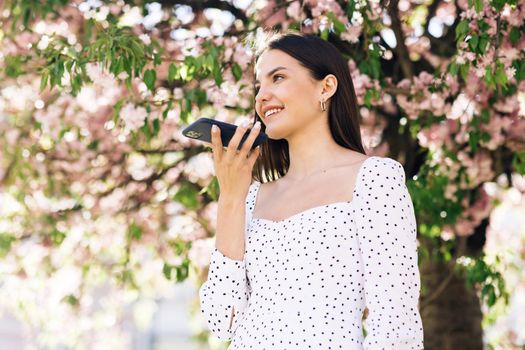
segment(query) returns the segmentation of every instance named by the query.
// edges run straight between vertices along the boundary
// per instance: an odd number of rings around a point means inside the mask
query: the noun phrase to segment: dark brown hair
[[[329,128],[334,141],[341,146],[366,155],[361,139],[359,122],[360,116],[355,93],[349,69],[348,64],[342,55],[334,45],[315,35],[290,32],[284,33],[266,32],[263,41],[255,43],[254,48],[255,63],[264,52],[273,49],[279,50],[289,55],[295,59],[310,72],[311,76],[319,82],[329,74],[333,74],[337,78],[338,84],[336,92],[330,99],[328,113]],[[255,163],[252,177],[257,181],[263,182],[263,175],[269,181],[273,181],[285,175],[288,170],[290,162],[287,139],[274,140],[269,138],[261,147],[261,154]],[[265,126],[257,112],[254,112],[254,122],[261,121],[261,131],[265,131]]]

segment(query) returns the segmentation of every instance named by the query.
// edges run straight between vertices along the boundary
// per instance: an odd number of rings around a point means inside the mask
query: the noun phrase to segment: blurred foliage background
[[[124,326],[127,307],[159,299],[176,283],[190,279],[197,287],[205,280],[213,241],[218,187],[208,146],[181,136],[182,128],[201,116],[236,123],[253,119],[253,43],[262,38],[263,29],[292,30],[316,34],[336,45],[348,61],[360,107],[363,138],[368,154],[394,157],[404,165],[417,216],[423,289],[420,306],[424,324],[426,349],[517,349],[525,347],[525,333],[518,327],[524,302],[525,225],[523,221],[525,182],[525,0],[415,0],[365,1],[323,0],[67,1],[63,0],[27,1],[5,0],[0,9],[0,305],[27,325],[34,346],[46,347],[111,349],[130,348],[130,336]],[[203,329],[194,338],[212,348],[223,347]],[[200,317],[197,303],[193,304],[195,317]]]

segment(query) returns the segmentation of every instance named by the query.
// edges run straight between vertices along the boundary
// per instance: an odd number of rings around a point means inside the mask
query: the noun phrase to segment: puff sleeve
[[[369,312],[364,324],[367,332],[363,345],[364,350],[416,350],[423,349],[423,329],[418,307],[420,288],[420,276],[418,266],[416,230],[416,222],[412,200],[406,187],[404,170],[399,162],[390,158],[377,157],[366,169],[357,192],[359,210],[356,220],[360,251],[364,268],[363,273],[366,305]]]
[[[215,247],[211,256],[207,281],[200,287],[199,292],[200,304],[201,312],[206,320],[210,331],[221,340],[231,340],[242,318],[247,307],[251,291],[246,272],[246,268],[245,259],[241,260],[235,260],[228,257],[223,254]],[[251,208],[246,207],[245,222],[245,233],[251,218]],[[249,197],[253,192],[253,184],[249,192]]]

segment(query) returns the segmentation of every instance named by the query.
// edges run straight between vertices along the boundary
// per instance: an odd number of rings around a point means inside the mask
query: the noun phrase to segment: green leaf
[[[42,73],[40,84],[40,92],[42,92],[46,87],[48,83],[49,77],[49,73],[47,70]]]
[[[469,70],[469,63],[465,63],[460,66],[460,74],[462,78],[462,79],[466,81],[467,79],[468,74]]]
[[[188,76],[188,66],[184,64],[180,69],[179,73],[182,80],[187,80]]]
[[[92,40],[91,39],[93,33],[94,19],[90,19],[85,22],[84,23],[83,43],[88,43]]]
[[[477,22],[478,26],[478,32],[483,33],[489,30],[490,29],[490,25],[484,20],[483,19],[479,19]]]
[[[505,66],[501,63],[497,63],[496,65],[495,80],[496,84],[501,85],[506,85],[507,81],[507,76],[504,67]]]
[[[223,81],[223,79],[220,67],[219,65],[215,65],[213,71],[213,75],[216,85],[220,87]]]
[[[479,39],[480,38],[476,35],[473,35],[469,41],[468,43],[470,48],[472,51],[476,51],[478,45]]]
[[[65,233],[64,233],[60,231],[56,228],[54,228],[51,232],[51,234],[50,234],[52,242],[56,245],[60,245],[62,243],[66,236]]]
[[[9,252],[11,250],[12,244],[16,239],[15,238],[15,237],[9,234],[4,233],[0,233],[0,258],[4,258]]]
[[[381,70],[380,61],[379,60],[375,58],[371,58],[370,61],[371,74],[373,78],[378,79],[379,79],[381,74]]]
[[[193,91],[195,91],[195,99],[194,99],[197,103],[199,107],[201,107],[205,106],[208,102],[207,95],[206,91],[198,88],[197,88]]]
[[[61,300],[66,302],[70,305],[73,306],[77,306],[81,303],[79,303],[79,299],[75,296],[71,294],[70,294],[66,296]]]
[[[480,54],[484,54],[489,43],[489,36],[485,34],[482,34],[479,39],[478,47],[478,51]]]
[[[182,282],[188,277],[189,273],[189,263],[186,259],[181,265],[176,267],[176,281],[178,282]]]
[[[206,55],[204,61],[204,66],[207,71],[210,72],[212,71],[216,61],[213,56],[213,55],[209,54],[211,55]]]
[[[180,188],[174,196],[174,200],[182,204],[189,209],[196,209],[198,204],[198,193],[194,186],[188,183],[183,182]]]
[[[520,32],[519,28],[515,27],[512,27],[509,34],[509,38],[512,44],[515,45],[517,44],[520,38]]]
[[[144,82],[148,88],[149,90],[153,91],[155,87],[156,75],[156,71],[152,69],[148,70],[146,70],[144,74]]]
[[[513,156],[512,163],[512,168],[516,170],[517,173],[521,175],[525,175],[525,151],[518,151],[520,152],[516,152]]]
[[[320,34],[320,37],[324,40],[328,40],[329,30],[327,29],[323,29]]]
[[[140,129],[148,142],[151,141],[153,135],[152,134],[152,130],[151,130],[148,122],[146,121],[142,127]]]
[[[171,275],[173,267],[169,265],[166,263],[164,263],[163,268],[163,274],[167,280],[171,280]]]
[[[351,20],[353,16],[353,14],[355,10],[355,0],[349,0],[345,10],[347,16],[349,20]]]
[[[497,297],[496,299],[496,295],[493,289],[492,289],[488,296],[488,298],[487,302],[489,307],[493,306],[495,304]]]
[[[498,12],[502,10],[504,6],[507,1],[505,0],[492,0],[491,2],[493,7],[495,8],[496,12]]]
[[[217,201],[219,196],[219,186],[218,179],[215,175],[210,182],[206,187],[204,190],[204,192],[208,194],[211,198],[212,200]]]
[[[333,12],[329,12],[328,11],[327,16],[330,20],[332,23],[334,30],[337,34],[339,34],[345,31],[346,29],[344,24],[340,21],[337,18]]]
[[[469,29],[469,22],[466,20],[461,20],[457,26],[456,29],[456,40],[463,39],[464,35],[465,36]]]
[[[161,64],[162,62],[161,57],[159,53],[155,53],[153,56],[154,60],[154,65],[157,66]]]
[[[364,102],[367,107],[368,108],[372,107],[371,106],[372,93],[370,89],[366,90],[364,98]]]
[[[164,121],[166,119],[169,112],[171,110],[173,106],[173,101],[171,100],[170,99],[165,109],[162,114],[163,118]]]
[[[4,70],[7,76],[15,78],[23,74],[25,69],[23,63],[24,65],[24,60],[22,56],[18,55],[7,55],[4,60],[5,65]]]
[[[477,152],[478,145],[479,141],[479,132],[475,131],[469,133],[469,145],[473,153]]]
[[[99,143],[99,140],[92,140],[94,141],[90,142],[88,146],[86,147],[90,150],[96,151],[98,147]]]
[[[142,235],[142,231],[141,227],[136,224],[137,223],[132,223],[128,228],[128,237],[134,240],[138,240],[140,239]]]
[[[232,72],[237,82],[238,81],[241,79],[242,75],[242,70],[239,64],[235,63],[234,63],[232,67]]]
[[[488,109],[489,108],[483,108],[481,114],[481,118],[482,122],[486,124],[489,123],[490,119],[490,113]]]
[[[494,78],[491,67],[487,66],[485,69],[485,73],[484,80],[488,87],[490,87],[490,88],[494,86]]]
[[[448,68],[449,73],[454,76],[456,75],[458,71],[458,67],[457,63],[453,61],[454,62],[451,62]]]
[[[160,122],[158,118],[154,120],[153,121],[153,135],[156,136],[157,136],[160,130]]]
[[[474,5],[475,5],[475,9],[477,13],[481,13],[481,12],[483,9],[483,0],[475,0]]]
[[[169,66],[168,73],[168,82],[171,83],[172,83],[176,76],[177,72],[177,68],[175,64],[173,63],[172,62]]]
[[[515,60],[512,63],[512,68],[513,66],[516,70],[515,79],[518,81],[520,81],[524,79],[525,77],[525,61]]]
[[[31,15],[31,11],[30,7],[26,7],[23,14],[23,23],[25,28],[29,27],[28,26],[28,23]]]

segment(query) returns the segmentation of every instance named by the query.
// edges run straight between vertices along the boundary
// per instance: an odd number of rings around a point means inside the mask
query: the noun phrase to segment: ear
[[[337,89],[338,81],[337,83],[337,79],[334,74],[329,74],[322,80],[321,84],[322,90],[321,95],[324,99],[326,101],[332,97],[335,93]]]

